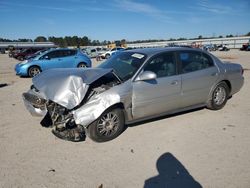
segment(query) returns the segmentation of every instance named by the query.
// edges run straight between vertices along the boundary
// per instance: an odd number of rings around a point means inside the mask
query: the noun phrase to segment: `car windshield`
[[[146,58],[146,55],[144,54],[133,52],[121,52],[114,56],[109,59],[98,66],[98,67],[103,68],[112,68],[117,75],[118,76],[119,76],[122,81],[125,81],[131,78],[133,78],[132,77],[140,67],[142,65]]]
[[[44,55],[53,50],[54,49],[48,49],[44,51],[39,54],[37,54],[34,58],[34,60],[38,60]]]

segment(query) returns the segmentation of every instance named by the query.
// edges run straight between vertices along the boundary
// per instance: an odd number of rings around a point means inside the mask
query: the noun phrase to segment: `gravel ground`
[[[250,52],[242,52],[235,49],[228,52],[215,52],[213,53],[224,61],[230,61],[240,63],[246,69],[244,74],[245,83],[240,92],[233,96],[221,111],[211,111],[207,109],[201,109],[177,115],[144,122],[128,127],[126,131],[115,140],[105,143],[96,143],[88,139],[84,142],[74,143],[58,139],[51,134],[51,130],[41,127],[39,123],[41,119],[32,117],[25,108],[22,102],[21,94],[29,89],[31,82],[31,78],[20,78],[15,75],[14,68],[17,61],[5,55],[0,55],[0,84],[8,83],[8,86],[0,87],[0,114],[2,118],[0,122],[0,186],[5,188],[14,187],[77,187],[129,188],[140,187],[158,187],[164,183],[169,187],[182,188],[180,187],[246,188],[250,187],[250,97]],[[93,59],[93,65],[97,64]]]

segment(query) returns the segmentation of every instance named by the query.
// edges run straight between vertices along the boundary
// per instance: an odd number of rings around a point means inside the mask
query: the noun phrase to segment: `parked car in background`
[[[98,47],[96,48],[87,48],[84,50],[87,55],[91,58],[95,58],[101,54],[105,53],[107,50],[106,48],[102,48]]]
[[[17,64],[15,67],[16,74],[22,76],[28,76],[33,77],[39,74],[43,71],[54,68],[82,68],[91,67],[91,62],[90,58],[85,55],[81,50],[75,49],[53,49],[46,51],[32,59],[26,60]]]
[[[219,51],[229,51],[230,50],[227,46],[226,44],[221,44],[223,45],[218,45],[217,48]]]
[[[5,54],[5,48],[0,48],[0,52],[1,54]]]
[[[26,56],[25,59],[30,59],[34,58],[39,55],[40,55],[49,49],[42,49],[44,50],[40,50],[33,54]]]
[[[18,51],[13,54],[13,57],[21,61],[25,60],[26,56],[32,55],[33,54],[42,49],[40,48],[27,48],[29,49],[25,49],[19,52]]]
[[[20,49],[13,49],[9,50],[9,54],[8,52],[9,57],[11,57],[11,58],[15,55],[13,54],[19,53],[23,50]]]
[[[126,50],[122,47],[117,47],[115,48],[110,49],[112,50],[107,51],[104,53],[100,54],[101,58],[106,59],[108,59],[112,54],[113,53],[117,51],[121,51]]]
[[[250,47],[249,43],[245,43],[247,44],[243,44],[241,48],[240,49],[240,50],[245,51],[250,51]]]
[[[192,109],[200,107],[206,107],[213,110],[218,110],[223,108],[229,98],[240,90],[244,81],[242,65],[231,63],[224,63],[211,54],[203,50],[187,48],[172,48],[148,48],[124,51],[110,58],[104,62],[97,68],[83,69],[56,69],[47,71],[33,78],[33,84],[28,92],[23,94],[24,103],[32,115],[43,116],[42,125],[48,127],[53,127],[53,133],[60,138],[72,141],[80,141],[85,139],[85,133],[93,140],[97,142],[102,142],[112,140],[122,133],[126,124],[164,115]]]
[[[217,45],[211,44],[206,44],[208,45],[204,45],[203,48],[204,50],[209,51],[216,51],[217,49]]]

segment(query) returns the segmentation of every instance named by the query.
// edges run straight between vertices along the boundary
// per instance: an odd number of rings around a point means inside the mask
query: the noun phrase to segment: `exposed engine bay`
[[[50,99],[45,99],[38,89],[33,85],[31,86],[31,90],[23,95],[24,100],[30,102],[26,106],[30,104],[36,109],[40,109],[42,111],[47,110],[46,114],[40,124],[45,127],[52,127],[52,133],[59,138],[67,140],[76,142],[85,140],[86,136],[85,135],[85,128],[81,125],[76,123],[74,118],[73,111],[76,110],[84,105],[93,98],[100,94],[121,83],[119,79],[113,72],[109,72],[93,82],[88,85],[88,89],[82,101],[78,105],[71,109],[69,109],[62,105],[55,102]]]

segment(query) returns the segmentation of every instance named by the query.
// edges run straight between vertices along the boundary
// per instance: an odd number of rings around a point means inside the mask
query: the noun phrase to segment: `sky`
[[[47,37],[52,36],[58,37],[71,36],[75,35],[81,37],[86,36],[93,40],[110,40],[110,41],[123,39],[130,40],[163,39],[178,38],[182,37],[187,38],[194,38],[200,35],[208,37],[224,36],[228,34],[241,35],[250,32],[250,0],[152,0],[57,0],[0,0],[0,38],[16,39],[23,38],[35,39],[38,35]]]

